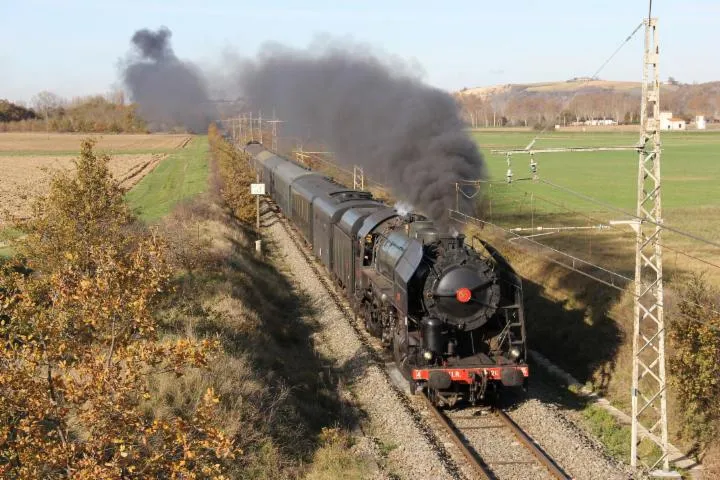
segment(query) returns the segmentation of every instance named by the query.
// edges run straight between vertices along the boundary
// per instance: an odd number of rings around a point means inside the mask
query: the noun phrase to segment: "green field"
[[[141,180],[126,196],[131,207],[143,221],[150,222],[157,220],[170,212],[174,206],[183,200],[205,191],[207,187],[208,171],[208,141],[206,136],[192,138],[192,142],[185,148],[172,154],[148,175]]]
[[[662,134],[663,152],[662,160],[663,206],[668,211],[692,207],[720,206],[720,132],[675,132]],[[566,186],[619,208],[633,211],[635,204],[638,156],[635,152],[576,152],[535,154],[539,176],[556,184]],[[490,153],[491,149],[523,148],[538,134],[534,132],[490,132],[472,132],[486,157],[492,179],[504,181],[508,166],[504,156]],[[636,144],[639,136],[633,133],[569,133],[543,132],[533,147],[619,146]],[[550,186],[531,182],[517,182],[513,187],[540,194],[551,194],[553,198],[571,205],[573,209],[590,210],[595,208],[591,203],[583,201],[572,195]],[[529,155],[513,155],[512,168],[515,179],[530,176]]]
[[[530,180],[529,154],[512,155],[513,184],[506,184],[507,161],[504,155],[490,153],[492,149],[524,148],[537,136],[534,147],[629,146],[637,143],[639,134],[619,132],[527,132],[487,130],[471,132],[484,154],[492,182],[481,193],[484,217],[505,228],[525,228],[523,235],[535,234],[535,240],[629,274],[633,271],[634,247],[634,234],[628,226],[617,226],[607,230],[578,230],[549,233],[526,230],[533,227],[587,227],[632,218],[621,211],[635,214],[638,155],[633,151],[595,152],[572,152],[535,154],[540,181]],[[663,217],[665,224],[714,241],[720,233],[720,131],[708,132],[670,132],[662,134],[662,193]],[[717,247],[666,231],[663,238],[668,268],[688,271],[707,271],[720,282],[720,270],[703,262],[718,263],[720,253]],[[598,201],[585,199],[556,186],[562,186]],[[684,256],[683,251],[703,260]]]

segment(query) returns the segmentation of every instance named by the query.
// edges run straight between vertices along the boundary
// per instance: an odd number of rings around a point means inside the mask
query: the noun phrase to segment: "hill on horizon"
[[[555,81],[528,83],[512,83],[464,88],[458,91],[458,95],[473,95],[485,98],[494,95],[512,92],[543,93],[575,93],[582,90],[595,91],[600,90],[627,93],[640,93],[641,82],[635,81],[606,80],[595,78],[580,77],[564,81]],[[676,81],[671,78],[669,81],[661,82],[661,89],[675,92],[683,87],[694,87],[709,86],[720,82],[712,82],[685,84]]]
[[[606,80],[586,77],[554,82],[503,84],[462,89],[454,94],[461,105],[465,118],[472,126],[483,125],[533,125],[554,122],[565,123],[586,119],[612,119],[620,123],[636,123],[639,119],[641,82]],[[697,115],[704,115],[708,121],[720,120],[720,81],[688,84],[678,82],[671,77],[660,85],[660,109],[672,111],[674,115],[690,121]]]

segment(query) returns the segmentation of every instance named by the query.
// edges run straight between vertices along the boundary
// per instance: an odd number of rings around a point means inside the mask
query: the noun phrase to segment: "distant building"
[[[589,119],[584,122],[584,125],[589,126],[608,126],[617,125],[617,121],[616,121],[612,119]]]
[[[672,116],[672,112],[667,111],[663,112],[660,112],[660,130],[686,130],[686,124],[685,120],[680,118],[676,118]]]
[[[703,130],[706,129],[706,121],[704,116],[703,115],[699,115],[695,117],[695,128],[699,130]]]

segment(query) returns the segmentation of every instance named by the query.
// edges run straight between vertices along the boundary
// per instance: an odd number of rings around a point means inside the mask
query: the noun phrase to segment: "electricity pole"
[[[631,466],[637,466],[640,435],[653,441],[662,453],[648,462],[650,470],[658,469],[654,474],[666,476],[671,475],[669,463],[667,412],[667,397],[663,287],[662,246],[660,242],[662,221],[661,198],[661,159],[659,91],[660,87],[658,64],[659,51],[657,29],[657,19],[649,16],[645,21],[645,34],[641,107],[641,130],[638,148],[639,156],[637,186],[637,216],[641,219],[636,225],[636,252],[632,387]]]
[[[258,122],[258,133],[259,141],[262,145],[263,141],[262,122],[262,113],[263,112],[259,111]]]
[[[353,190],[364,190],[364,168],[359,166],[355,165],[353,167]]]
[[[276,153],[278,152],[278,124],[283,122],[276,118],[275,112],[273,109],[273,119],[265,122],[272,124],[271,146],[271,150]]]

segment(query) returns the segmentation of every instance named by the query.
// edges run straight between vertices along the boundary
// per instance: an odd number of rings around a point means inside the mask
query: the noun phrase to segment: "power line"
[[[619,228],[603,219],[597,218],[580,211],[571,209],[561,203],[553,201],[535,193],[524,190],[519,190],[526,195],[524,196],[531,195],[534,199],[538,199],[555,207],[563,209],[569,213],[583,217],[593,222],[607,222],[606,226],[621,235],[635,239],[635,234],[624,229]],[[713,268],[720,269],[720,265],[716,264],[680,249],[670,246],[666,243],[662,242],[661,246],[673,252],[697,261]],[[499,182],[504,185],[508,185],[504,182]],[[480,190],[473,195],[474,198]]]
[[[628,292],[635,297],[635,292],[627,290],[627,287],[635,281],[621,274],[584,260],[521,235],[494,223],[471,216],[456,210],[449,210],[450,218],[463,224],[478,224],[481,228],[488,226],[505,234],[530,244],[535,250],[522,249],[537,257],[542,258],[566,269],[582,275],[595,281],[622,292]],[[704,320],[696,318],[679,311],[679,314],[690,320],[704,325],[720,334],[720,328]],[[603,279],[592,273],[578,269],[577,265],[585,266],[591,268],[596,269],[609,275],[610,280]],[[708,305],[704,305],[688,300],[681,301],[707,310],[711,313],[720,317],[720,313]],[[542,254],[541,249],[562,256],[569,264],[561,260],[554,258],[548,254]],[[613,283],[613,278],[627,282],[625,286]],[[508,239],[501,236],[501,240],[511,245],[517,246],[517,243],[513,243]]]
[[[677,228],[661,223],[656,222],[639,216],[605,202],[602,201],[560,185],[554,183],[543,178],[539,178],[538,180],[543,183],[566,192],[590,202],[597,204],[609,209],[643,222],[649,223],[660,228],[703,243],[720,248],[720,243],[715,242],[688,232],[683,231]]]
[[[516,233],[497,224],[468,215],[456,210],[449,210],[450,218],[465,224],[472,223],[478,224],[481,226],[489,226],[506,234],[532,245],[533,247],[542,249],[558,255],[567,261],[567,263],[554,258],[548,255],[540,254],[541,256],[554,263],[581,274],[620,291],[625,291],[626,285],[632,283],[633,280],[624,275],[605,268],[569,254]],[[579,269],[579,267],[586,267],[597,270],[609,276],[607,280],[595,275]]]

